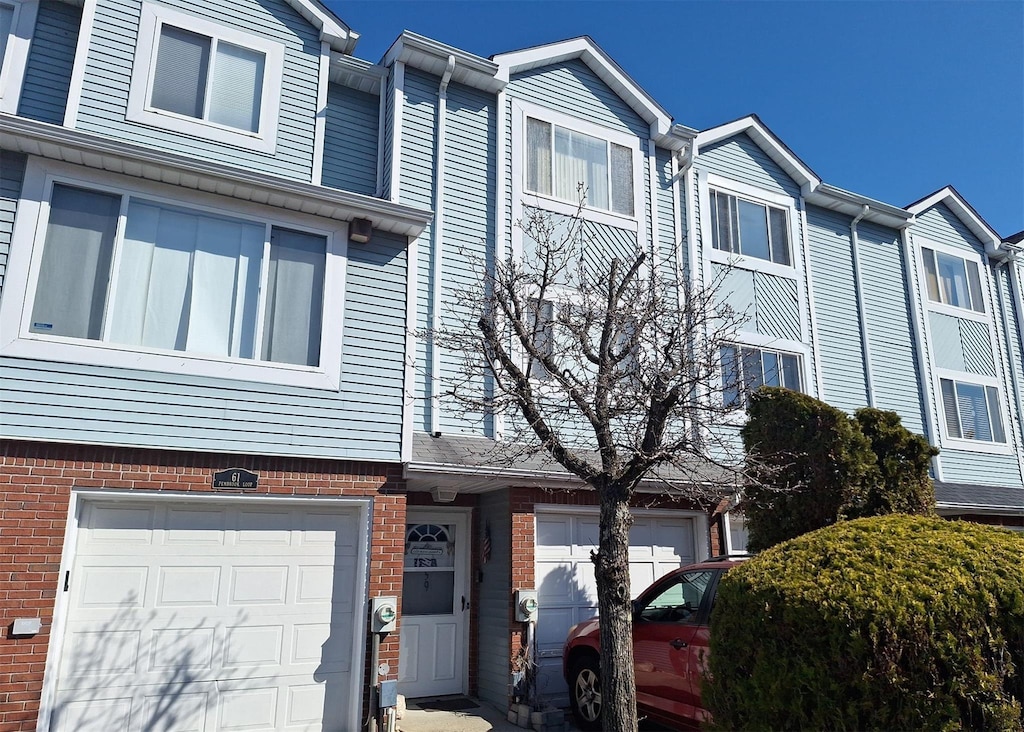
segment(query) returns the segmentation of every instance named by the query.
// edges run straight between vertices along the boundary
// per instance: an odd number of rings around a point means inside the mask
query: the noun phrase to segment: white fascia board
[[[700,132],[697,137],[697,144],[699,149],[740,134],[745,133],[775,162],[787,172],[801,187],[805,197],[818,188],[822,182],[819,177],[787,148],[780,141],[769,129],[754,116],[749,116]]]
[[[982,242],[988,255],[1000,258],[1004,256],[1006,251],[1001,238],[973,209],[952,186],[947,186],[917,202],[906,207],[907,211],[918,216],[940,203],[945,203],[954,213]]]
[[[387,67],[397,62],[402,62],[409,66],[440,77],[446,73],[449,57],[455,57],[456,65],[451,78],[454,82],[492,93],[496,93],[504,88],[505,82],[498,78],[499,65],[489,60],[459,49],[405,30],[396,40],[384,55],[381,65]]]
[[[602,49],[588,37],[584,36],[551,44],[500,54],[493,57],[493,61],[500,66],[499,77],[507,82],[512,74],[577,58],[581,60],[641,117],[651,126],[652,137],[660,144],[669,147],[673,145],[662,143],[660,139],[672,133],[673,125],[672,116],[638,84]]]
[[[804,197],[810,204],[855,217],[862,213],[864,206],[868,206],[868,212],[863,218],[868,221],[898,230],[910,225],[914,218],[913,214],[902,208],[866,197],[822,182],[818,187]]]
[[[342,221],[349,221],[355,218],[368,218],[376,229],[414,237],[419,235],[434,215],[430,211],[346,191],[333,189],[148,148],[109,138],[6,114],[0,114],[0,138],[4,149],[204,191],[279,208]]]
[[[381,90],[381,81],[387,77],[387,68],[348,55],[332,52],[329,77],[330,82],[340,84],[356,90],[380,96]]]
[[[345,24],[316,0],[286,0],[290,5],[312,25],[320,31],[320,40],[329,43],[332,50],[347,54],[353,53],[360,35]]]

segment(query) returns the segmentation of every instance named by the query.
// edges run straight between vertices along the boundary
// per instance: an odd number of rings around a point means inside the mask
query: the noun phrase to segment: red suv
[[[743,559],[721,557],[677,569],[659,579],[633,601],[633,641],[638,710],[642,714],[666,725],[691,728],[710,718],[702,705],[700,685],[702,671],[705,667],[709,638],[709,617],[720,577]],[[582,730],[599,730],[601,726],[600,660],[598,619],[594,618],[570,628],[563,654],[563,673],[569,687],[571,708],[577,724]]]

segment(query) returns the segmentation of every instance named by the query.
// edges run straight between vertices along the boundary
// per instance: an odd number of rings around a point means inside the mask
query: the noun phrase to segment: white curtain
[[[253,358],[260,270],[265,234],[265,226],[184,211],[135,200],[129,205],[127,226],[117,276],[115,301],[111,309],[109,339],[114,342],[222,356]]]
[[[53,187],[48,225],[34,301],[30,332],[79,338],[100,339],[109,278],[111,256],[121,200],[120,196],[90,191],[58,184]]]
[[[599,139],[556,127],[554,131],[554,195],[559,198],[575,202],[579,199],[580,193],[577,188],[580,183],[584,184],[587,205],[591,207],[609,209],[608,170],[608,158],[607,143]]]
[[[265,60],[264,54],[220,41],[216,51],[210,96],[209,120],[235,128],[254,132],[258,132]]]
[[[629,148],[612,143],[610,148],[611,152],[611,194],[612,202],[611,211],[632,216],[634,212],[634,200],[632,152]]]
[[[275,228],[271,240],[271,250],[265,311],[262,360],[307,365],[319,365],[322,327],[323,296],[326,256],[326,237]]]
[[[536,193],[547,195],[551,195],[551,124],[528,117],[527,122],[527,190]]]

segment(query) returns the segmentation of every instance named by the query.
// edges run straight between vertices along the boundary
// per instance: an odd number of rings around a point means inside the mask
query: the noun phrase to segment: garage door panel
[[[285,510],[241,510],[231,504],[109,507],[88,502],[83,506],[58,682],[52,729],[101,729],[105,732],[156,730],[311,730],[348,728],[360,702],[352,656],[364,628],[357,615],[359,511],[305,507]],[[332,698],[338,709],[333,719],[324,720],[325,698]]]
[[[570,518],[566,516],[544,516],[538,515],[536,519],[536,533],[535,544],[537,553],[542,554],[550,548],[557,548],[572,544],[571,525]]]

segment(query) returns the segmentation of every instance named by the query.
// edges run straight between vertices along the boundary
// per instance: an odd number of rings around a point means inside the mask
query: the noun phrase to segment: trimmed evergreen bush
[[[866,407],[855,411],[855,419],[861,431],[867,438],[876,457],[879,474],[877,482],[869,488],[864,504],[852,513],[858,516],[870,516],[890,513],[929,514],[933,512],[935,502],[933,485],[929,475],[930,459],[939,452],[923,436],[912,433],[902,425],[900,418],[895,412]]]
[[[702,693],[718,729],[943,730],[969,729],[1014,730],[1024,729],[1024,537],[1007,530],[928,517],[891,515],[842,522],[775,546],[730,571],[721,581],[712,618],[709,672]]]

